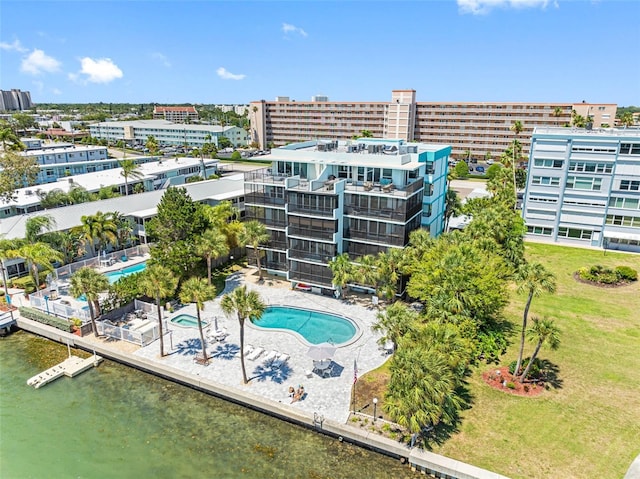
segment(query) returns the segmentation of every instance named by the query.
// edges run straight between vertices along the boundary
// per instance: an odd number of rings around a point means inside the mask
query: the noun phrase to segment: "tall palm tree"
[[[125,195],[128,196],[129,192],[129,186],[128,182],[129,178],[136,179],[141,179],[144,175],[140,170],[140,166],[134,160],[130,159],[124,159],[118,161],[119,165],[122,169],[120,175],[124,177],[125,181]]]
[[[446,192],[445,201],[445,231],[449,231],[449,222],[452,216],[459,214],[462,208],[462,204],[459,197],[457,192],[449,187]]]
[[[162,314],[161,301],[174,293],[177,287],[178,280],[174,275],[170,269],[158,264],[153,264],[146,268],[139,282],[139,286],[142,292],[147,296],[155,298],[157,309],[160,344],[160,356],[164,358],[164,344]]]
[[[556,118],[561,116],[563,111],[562,107],[555,107],[554,109],[553,116],[556,117]]]
[[[535,360],[543,344],[548,344],[551,349],[555,350],[559,347],[560,341],[559,337],[560,331],[556,326],[554,321],[545,317],[541,320],[534,317],[532,320],[533,324],[527,331],[527,335],[530,340],[537,342],[535,349],[530,359],[528,364],[519,381],[523,382],[527,377],[531,367]]]
[[[247,290],[246,285],[244,285],[235,289],[223,297],[220,304],[223,311],[226,315],[236,314],[240,327],[240,349],[241,365],[244,384],[248,384],[244,359],[244,324],[247,319],[253,322],[261,318],[266,307],[264,303],[257,292]]]
[[[352,277],[353,265],[350,260],[348,253],[342,253],[329,261],[328,266],[333,275],[332,282],[338,289],[340,299],[344,296],[344,290]]]
[[[249,245],[253,248],[258,269],[259,275],[259,280],[263,281],[263,275],[260,258],[261,254],[260,245],[269,241],[270,237],[265,225],[256,220],[252,220],[245,223],[240,236],[240,240],[242,244]]]
[[[514,211],[517,207],[517,197],[516,176],[515,171],[517,162],[516,159],[516,150],[518,150],[516,142],[519,134],[523,131],[524,128],[522,123],[520,120],[516,120],[511,126],[510,129],[515,135],[513,146],[513,160],[512,164],[513,180],[514,196],[515,194]]]
[[[24,243],[16,250],[9,252],[12,258],[22,258],[27,262],[28,268],[35,284],[36,291],[39,291],[40,279],[40,267],[45,271],[53,271],[51,263],[55,261],[63,261],[63,255],[46,243],[42,242],[35,243]]]
[[[207,284],[205,280],[201,278],[192,277],[183,283],[179,294],[180,300],[184,303],[195,303],[197,314],[197,320],[202,347],[203,359],[205,363],[209,360],[206,351],[206,344],[203,331],[200,311],[204,309],[204,303],[214,298],[215,296],[215,289]]]
[[[92,255],[96,256],[96,251],[100,251],[104,243],[117,241],[117,226],[113,219],[113,214],[108,212],[106,213],[99,211],[92,215],[85,215],[81,217],[81,225],[77,228],[82,234],[84,243],[89,245]]]
[[[227,244],[225,235],[220,232],[217,228],[208,228],[196,241],[196,250],[199,255],[205,258],[207,262],[208,284],[210,287],[212,284],[212,280],[211,273],[213,260],[228,254],[229,250]]]
[[[98,313],[99,315],[99,307],[98,296],[100,292],[106,291],[109,287],[109,282],[107,277],[90,267],[85,266],[76,271],[71,277],[70,282],[70,292],[74,297],[78,297],[84,294],[87,300],[89,307],[90,317],[95,337],[99,336],[95,320]]]
[[[12,253],[20,248],[20,240],[11,240],[3,238],[0,238],[0,267],[2,270],[3,285],[6,295],[8,295],[8,287],[4,262],[8,259],[14,258],[16,256]]]
[[[145,143],[145,147],[149,150],[149,154],[152,156],[156,156],[158,152],[159,147],[156,138],[153,136],[148,136],[146,141]]]
[[[521,332],[520,347],[514,375],[518,376],[522,362],[529,309],[533,298],[539,296],[544,292],[555,293],[556,289],[556,279],[554,274],[546,269],[541,263],[535,262],[530,263],[524,263],[516,272],[515,278],[517,285],[517,289],[518,293],[527,293],[528,296],[523,315],[523,320]]]
[[[207,219],[213,227],[217,228],[226,238],[226,242],[229,249],[236,248],[239,243],[239,238],[243,230],[243,225],[238,219],[240,215],[239,209],[233,206],[230,201],[223,201],[213,206],[205,206],[203,211]]]

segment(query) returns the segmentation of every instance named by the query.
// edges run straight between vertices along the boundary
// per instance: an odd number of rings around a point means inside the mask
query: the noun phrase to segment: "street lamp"
[[[51,314],[49,312],[49,305],[48,300],[49,302],[49,297],[48,295],[44,295],[44,299],[45,301],[47,314]]]
[[[374,397],[373,400],[374,409],[373,416],[373,420],[374,424],[376,422],[377,412],[377,407],[378,399]]]

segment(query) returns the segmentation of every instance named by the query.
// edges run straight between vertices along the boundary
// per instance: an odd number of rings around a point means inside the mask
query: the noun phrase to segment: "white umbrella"
[[[315,360],[322,360],[331,359],[335,353],[337,349],[332,343],[324,342],[310,347],[307,353],[307,356]]]

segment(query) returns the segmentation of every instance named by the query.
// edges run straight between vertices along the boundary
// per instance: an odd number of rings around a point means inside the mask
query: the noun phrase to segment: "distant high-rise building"
[[[459,158],[474,157],[479,159],[488,156],[497,157],[507,149],[516,136],[510,129],[516,120],[522,123],[523,129],[516,139],[522,143],[523,151],[528,152],[534,127],[563,127],[572,125],[574,111],[585,119],[590,119],[593,128],[614,126],[617,104],[563,103],[467,102],[416,102],[416,90],[392,90],[391,101],[371,102],[343,102],[329,101],[327,97],[314,96],[311,101],[295,101],[287,97],[277,97],[275,101],[253,101],[250,106],[251,140],[258,143],[262,149],[269,145],[279,146],[291,143],[324,138],[347,140],[366,131],[379,138],[393,138],[426,143],[446,144],[452,146],[452,156]]]
[[[159,106],[154,106],[153,119],[162,119],[178,123],[183,123],[188,122],[191,120],[198,120],[199,118],[197,111],[194,106],[181,106],[177,107]]]
[[[30,92],[17,89],[13,89],[11,90],[0,90],[0,111],[19,111],[30,110],[34,106],[31,100]]]

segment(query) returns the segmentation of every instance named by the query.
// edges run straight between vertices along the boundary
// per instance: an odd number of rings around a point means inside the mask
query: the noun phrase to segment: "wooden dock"
[[[37,389],[63,376],[73,377],[92,367],[97,366],[103,359],[102,357],[94,355],[85,359],[75,356],[70,356],[61,363],[27,380],[27,384]]]

